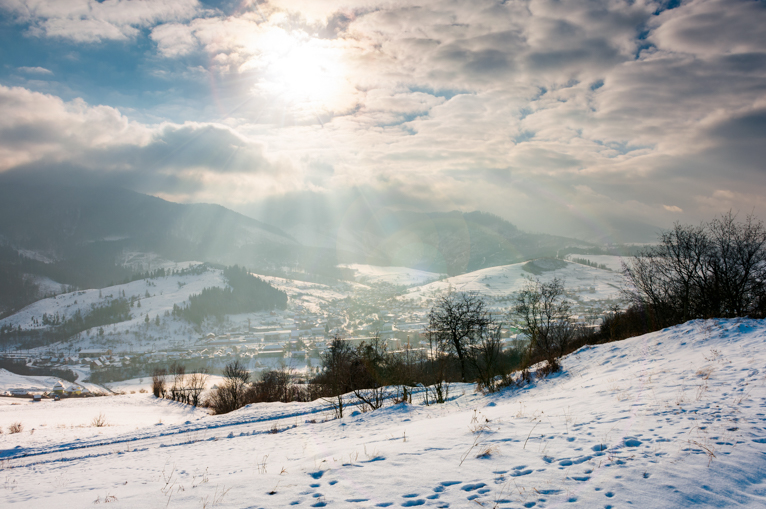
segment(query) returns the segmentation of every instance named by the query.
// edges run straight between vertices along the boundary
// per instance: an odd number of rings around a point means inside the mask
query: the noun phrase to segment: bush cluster
[[[203,370],[199,372],[187,373],[184,365],[177,363],[173,363],[167,368],[156,368],[152,375],[152,391],[155,397],[169,399],[191,405],[196,407],[202,403],[201,399],[201,395],[205,388],[208,376]]]

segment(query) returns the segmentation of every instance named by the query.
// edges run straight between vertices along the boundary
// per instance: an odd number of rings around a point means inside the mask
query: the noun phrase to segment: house
[[[96,358],[108,356],[112,355],[112,350],[88,349],[84,349],[79,351],[79,359],[88,358]]]
[[[59,380],[53,387],[51,392],[55,394],[59,395],[63,394],[66,388],[64,383],[62,382],[64,381]]]
[[[273,343],[271,344],[265,344],[259,353],[259,357],[271,357],[280,358],[284,356],[284,345],[280,343]]]
[[[78,396],[82,395],[84,388],[77,384],[73,384],[64,391],[66,395],[71,396]]]

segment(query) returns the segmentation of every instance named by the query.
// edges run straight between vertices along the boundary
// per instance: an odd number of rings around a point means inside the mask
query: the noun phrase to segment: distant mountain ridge
[[[231,265],[238,264],[253,267],[288,261],[301,254],[301,245],[289,235],[277,228],[217,205],[201,204],[179,204],[119,188],[47,186],[12,183],[0,186],[0,283],[0,312],[18,307],[40,297],[30,285],[30,274],[48,277],[60,283],[83,288],[95,288],[118,282],[131,275],[132,269],[122,266],[118,261],[124,252],[134,251],[155,253],[166,259],[178,261],[195,260]]]
[[[511,223],[495,215],[479,212],[419,212],[363,207],[335,219],[318,207],[306,214],[292,214],[289,220],[275,226],[217,205],[172,203],[159,198],[119,188],[77,187],[4,183],[0,188],[0,284],[0,314],[41,297],[30,282],[32,277],[43,276],[62,284],[83,288],[96,288],[121,281],[132,275],[133,268],[121,265],[126,253],[153,253],[166,260],[211,262],[226,265],[242,265],[265,274],[331,278],[345,277],[338,263],[359,263],[384,266],[400,266],[454,275],[489,267],[515,263],[538,257],[550,257],[572,247],[587,249],[594,245],[571,238],[523,232]],[[284,202],[285,211],[302,204]],[[278,214],[266,218],[270,222],[279,218]],[[295,232],[298,240],[284,230]]]
[[[128,244],[152,244],[161,251],[173,250],[172,243],[182,242],[189,248],[214,255],[217,243],[243,245],[256,241],[285,245],[298,245],[295,239],[279,229],[217,205],[203,204],[179,204],[119,188],[84,188],[11,184],[0,187],[0,233],[7,241],[20,248],[46,252],[55,257],[66,256],[69,249],[86,243],[130,240]]]
[[[593,248],[594,244],[575,239],[551,235],[526,233],[499,216],[481,212],[419,212],[367,207],[360,200],[341,215],[321,201],[309,202],[311,204],[310,213],[297,214],[283,203],[275,202],[266,215],[266,219],[294,235],[303,244],[336,250],[339,261],[349,263],[362,263],[387,266],[400,266],[453,275],[488,267],[514,263],[542,256],[556,256],[560,250],[572,247],[583,249]]]

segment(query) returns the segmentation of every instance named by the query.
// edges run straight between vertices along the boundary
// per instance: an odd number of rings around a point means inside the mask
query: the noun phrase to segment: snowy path
[[[442,406],[398,405],[326,422],[310,423],[306,416],[295,418],[293,405],[255,405],[226,416],[202,418],[162,432],[198,427],[203,429],[159,436],[155,430],[143,430],[112,437],[93,449],[63,450],[2,461],[0,503],[3,507],[83,507],[107,501],[119,507],[360,507],[492,507],[505,508],[602,507],[764,507],[766,498],[766,323],[748,320],[696,322],[627,341],[583,349],[564,360],[564,372],[521,389],[485,396],[473,393],[469,386],[453,387],[454,401]],[[6,457],[18,435],[3,434],[0,440]],[[269,433],[272,422],[278,422],[279,433]],[[118,442],[119,438],[140,437],[133,442]]]

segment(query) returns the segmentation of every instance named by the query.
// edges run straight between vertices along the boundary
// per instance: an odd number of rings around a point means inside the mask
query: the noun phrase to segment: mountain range
[[[488,267],[513,263],[543,256],[555,256],[562,250],[594,248],[593,244],[569,238],[524,232],[500,217],[480,212],[416,212],[367,207],[333,220],[320,210],[310,214],[283,214],[275,226],[270,220],[281,216],[273,214],[263,222],[218,205],[204,204],[181,204],[119,188],[48,186],[11,183],[0,186],[0,282],[4,283],[0,298],[0,312],[17,308],[40,297],[40,291],[33,288],[32,277],[46,277],[58,283],[81,288],[101,287],[130,277],[136,269],[125,262],[129,253],[149,253],[170,261],[199,261],[225,265],[239,264],[267,273],[336,278],[344,277],[337,264],[350,263],[408,267],[453,275]]]

